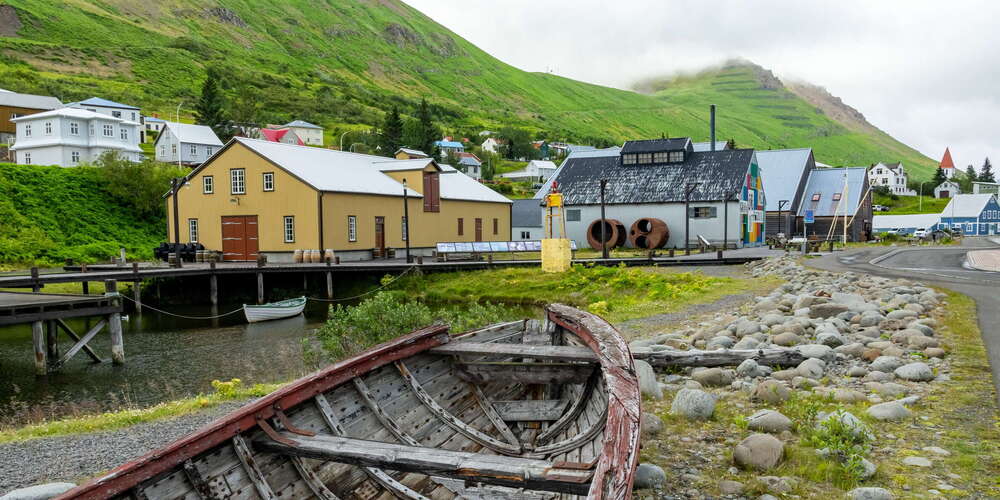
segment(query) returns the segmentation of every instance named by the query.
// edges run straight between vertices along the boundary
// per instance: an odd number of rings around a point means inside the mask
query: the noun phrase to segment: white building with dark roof
[[[908,175],[905,168],[901,162],[889,163],[880,162],[870,167],[868,175],[869,181],[873,188],[884,187],[888,188],[890,194],[905,196],[915,196],[918,194],[907,187]]]
[[[17,125],[17,140],[10,149],[15,152],[16,162],[22,164],[56,165],[66,167],[76,166],[82,163],[95,161],[103,154],[110,151],[117,152],[126,159],[137,162],[142,161],[143,153],[139,146],[139,123],[76,108],[62,108],[56,110],[19,117],[12,120]]]
[[[317,125],[301,120],[294,120],[279,127],[279,129],[291,129],[305,145],[320,146],[324,146],[324,129]]]
[[[223,144],[211,128],[207,126],[164,121],[164,125],[154,144],[156,161],[171,163],[178,163],[188,166],[197,166],[204,162],[222,148]]]

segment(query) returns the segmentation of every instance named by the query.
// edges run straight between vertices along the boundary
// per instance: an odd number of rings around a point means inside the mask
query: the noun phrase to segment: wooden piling
[[[45,322],[46,334],[46,341],[47,355],[49,360],[56,360],[60,357],[58,341],[58,333],[54,320],[49,320]]]
[[[82,293],[85,295],[89,294],[89,282],[87,281],[83,281],[82,284]]]
[[[256,275],[257,281],[257,304],[264,304],[264,286],[263,273],[258,272]]]
[[[123,341],[121,320],[120,313],[113,313],[108,315],[108,321],[111,340],[112,360],[114,364],[123,364],[125,360]],[[106,294],[117,295],[117,284],[116,280],[107,280],[105,283]]]
[[[45,345],[45,340],[42,321],[36,321],[32,323],[32,339],[35,358],[35,374],[39,376],[43,376],[47,374],[47,355]]]
[[[326,274],[326,278],[327,298],[332,300],[334,291],[333,288],[333,273],[327,270]]]
[[[142,281],[139,277],[139,271],[137,262],[132,262],[132,268],[135,279],[133,282],[133,299],[135,303],[135,310],[137,314],[142,314],[141,289],[141,285]]]
[[[303,291],[307,291],[308,289],[308,273],[303,273],[302,278],[303,278],[303,282],[302,287]]]
[[[218,306],[218,282],[217,275],[213,274],[209,276],[210,282],[210,302],[212,306]]]
[[[30,274],[33,281],[32,288],[33,292],[36,293],[40,292],[41,289],[41,285],[39,281],[39,271],[37,267],[32,267],[30,270]]]

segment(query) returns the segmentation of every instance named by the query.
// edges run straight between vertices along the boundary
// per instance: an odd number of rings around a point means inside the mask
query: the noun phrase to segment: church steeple
[[[939,166],[944,172],[946,177],[950,180],[956,171],[956,170],[950,151],[947,146]]]

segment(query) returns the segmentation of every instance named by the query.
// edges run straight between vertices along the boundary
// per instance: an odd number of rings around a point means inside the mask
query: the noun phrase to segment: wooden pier
[[[45,375],[51,371],[57,370],[82,350],[97,364],[104,361],[88,344],[95,336],[107,327],[111,338],[112,361],[117,364],[125,363],[121,319],[121,298],[115,295],[81,295],[8,292],[0,292],[0,326],[22,324],[31,324],[35,359],[35,375]],[[63,320],[70,318],[97,316],[101,318],[93,328],[81,335],[74,331]],[[60,354],[58,340],[60,329],[75,342],[65,353]],[[106,281],[106,290],[113,293],[117,286],[116,281]]]

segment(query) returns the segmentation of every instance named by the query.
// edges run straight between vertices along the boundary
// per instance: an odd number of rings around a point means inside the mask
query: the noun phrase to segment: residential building
[[[449,153],[456,153],[464,152],[464,145],[460,142],[449,140],[442,140],[438,141],[435,141],[434,145],[439,149],[441,159],[446,158]]]
[[[139,123],[78,108],[61,108],[55,110],[19,117],[12,120],[17,126],[17,137],[15,143],[10,149],[15,152],[16,162],[22,164],[54,165],[69,167],[97,160],[104,152],[115,151],[128,160],[139,162],[145,157],[139,146]]]
[[[947,146],[939,166],[944,173],[947,179],[952,179],[957,171],[948,147]]]
[[[66,107],[73,107],[111,116],[140,124],[140,142],[145,142],[145,129],[142,125],[143,119],[140,108],[133,106],[112,101],[97,97],[92,97],[82,101],[67,104]]]
[[[416,159],[429,158],[429,155],[422,151],[413,149],[405,148],[400,148],[394,154],[395,158],[401,160]]]
[[[764,186],[767,223],[767,236],[775,236],[782,232],[787,238],[797,234],[796,215],[803,199],[803,194],[811,172],[817,167],[811,148],[756,151],[756,158],[761,171],[761,175],[765,181]]]
[[[873,218],[873,234],[877,235],[891,231],[895,232],[902,235],[911,235],[920,229],[931,231],[940,228],[941,218],[941,214],[909,214],[905,215],[875,215]]]
[[[482,151],[487,151],[491,153],[498,154],[500,153],[500,149],[503,144],[501,140],[493,137],[487,137],[481,145]]]
[[[261,139],[273,142],[278,142],[286,144],[301,145],[305,145],[304,141],[290,128],[274,129],[265,128],[259,130]]]
[[[301,120],[295,120],[278,127],[280,129],[290,129],[305,145],[320,146],[324,146],[324,129],[317,125]]]
[[[907,187],[908,176],[902,163],[901,162],[891,163],[886,163],[880,162],[870,167],[868,175],[869,181],[873,188],[884,186],[888,188],[891,194],[906,196],[915,196],[918,194]]]
[[[711,141],[704,142],[693,142],[693,150],[696,152],[703,152],[712,150],[711,145]],[[716,145],[715,150],[720,151],[730,149],[728,141],[716,141]]]
[[[537,141],[532,141],[532,147],[538,152],[537,157],[543,160],[548,160],[550,157],[550,147],[548,142],[544,140],[539,140]]]
[[[173,122],[166,122],[154,145],[155,151],[155,157],[157,161],[169,163],[178,163],[188,166],[198,166],[220,150],[223,144],[209,126],[188,124]]]
[[[572,153],[536,194],[536,201],[550,191],[555,182],[564,196],[567,235],[580,246],[587,245],[587,231],[590,225],[601,217],[600,180],[608,180],[604,196],[606,217],[618,220],[628,228],[639,219],[649,217],[661,219],[669,228],[666,248],[685,248],[685,242],[697,247],[700,235],[714,245],[725,244],[730,247],[758,246],[764,242],[765,222],[765,200],[759,168],[753,150],[730,150],[710,152],[694,152],[692,142],[687,137],[626,142],[623,147]],[[685,210],[685,199],[690,201],[690,218]],[[690,219],[690,234],[685,235],[685,223]],[[691,186],[690,196],[686,198],[686,188]]]
[[[553,162],[545,160],[532,160],[522,169],[506,173],[499,176],[513,181],[544,182],[557,170],[557,166]]]
[[[958,194],[961,194],[961,189],[958,183],[949,180],[942,183],[934,188],[934,198],[950,198]]]
[[[967,236],[983,236],[1000,234],[1000,208],[995,194],[959,194],[952,197],[949,203],[940,215],[942,226],[962,233]]]
[[[166,123],[164,120],[154,116],[143,116],[144,139],[149,141],[150,131],[156,136],[161,132]]]
[[[512,217],[512,241],[540,240],[544,237],[543,220],[543,208],[539,199],[518,199],[513,201],[511,217]]]
[[[192,242],[192,236],[210,250],[222,250],[225,260],[255,260],[260,254],[275,262],[291,261],[295,249],[333,249],[342,260],[361,260],[393,253],[402,257],[408,239],[413,255],[431,255],[438,242],[509,241],[511,201],[474,180],[429,158],[404,160],[236,137],[208,161],[192,171],[185,179],[191,189],[180,189],[178,207],[182,243]],[[403,191],[407,189],[409,224],[404,223]],[[173,198],[167,194],[167,211],[171,218]],[[169,238],[173,242],[172,221],[168,220]]]
[[[818,168],[811,170],[804,192],[804,197],[798,209],[797,231],[803,231],[811,239],[836,239],[843,236],[846,214],[847,237],[848,241],[868,241],[872,236],[872,195],[869,189],[868,167],[851,167],[849,168]],[[810,211],[814,222],[805,224]],[[801,232],[793,236],[802,236]]]
[[[478,180],[482,180],[482,162],[474,153],[463,152],[458,154],[459,160],[457,168],[462,172],[474,179]]]
[[[62,108],[63,104],[60,100],[54,97],[26,94],[7,91],[0,93],[0,143],[11,144],[16,138],[17,127],[12,120],[24,116]]]

